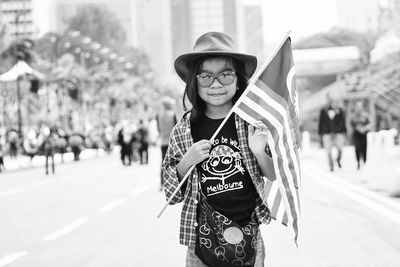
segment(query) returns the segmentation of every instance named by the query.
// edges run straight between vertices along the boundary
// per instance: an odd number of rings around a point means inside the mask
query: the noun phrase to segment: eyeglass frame
[[[208,87],[212,85],[215,81],[216,78],[220,84],[225,86],[230,85],[234,82],[236,75],[236,71],[226,70],[219,73],[215,74],[205,72],[199,73],[201,74],[196,75],[197,80],[200,85],[204,87]],[[213,78],[210,84],[208,85],[202,85],[200,81],[199,82],[199,78],[202,74],[206,74],[212,77]],[[228,83],[223,83],[219,77],[224,73],[228,73],[232,74],[233,77],[232,82]]]

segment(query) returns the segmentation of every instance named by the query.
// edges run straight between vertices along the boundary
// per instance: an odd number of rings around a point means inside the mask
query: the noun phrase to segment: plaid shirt
[[[163,162],[162,168],[164,183],[164,191],[168,200],[179,184],[179,180],[177,174],[176,166],[185,154],[193,144],[193,139],[191,134],[190,119],[190,112],[186,112],[177,124],[172,131],[167,152]],[[178,191],[170,203],[172,205],[183,201],[183,206],[181,215],[180,236],[180,244],[194,247],[196,242],[197,212],[197,205],[199,198],[199,174],[196,167],[187,179],[186,189]],[[236,127],[244,163],[251,177],[259,196],[256,201],[256,206],[255,211],[259,222],[267,224],[271,221],[270,212],[267,206],[267,197],[264,190],[265,182],[255,157],[250,150],[248,144],[248,134],[247,123],[237,115],[235,113],[235,123]]]

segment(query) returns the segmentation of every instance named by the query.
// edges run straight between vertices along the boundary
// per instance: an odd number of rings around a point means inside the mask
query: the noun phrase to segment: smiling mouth
[[[217,94],[210,94],[210,96],[221,96],[226,94],[224,93],[221,93]]]

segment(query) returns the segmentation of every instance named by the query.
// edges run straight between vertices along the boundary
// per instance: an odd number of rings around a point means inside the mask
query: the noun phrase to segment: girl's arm
[[[274,171],[273,161],[271,157],[266,153],[265,149],[267,145],[267,135],[268,129],[262,122],[258,121],[255,127],[251,125],[248,126],[248,137],[249,147],[252,152],[256,158],[261,171],[264,176],[271,180],[271,178],[268,174]]]
[[[168,200],[171,196],[184,176],[192,166],[202,161],[209,156],[209,151],[211,147],[209,140],[201,140],[192,145],[184,155],[183,148],[184,145],[181,140],[182,133],[179,129],[179,127],[175,127],[172,133],[171,133],[169,145],[162,165],[162,169],[164,184],[164,191]],[[187,184],[185,183],[174,197],[170,203],[172,205],[180,202],[183,200]]]

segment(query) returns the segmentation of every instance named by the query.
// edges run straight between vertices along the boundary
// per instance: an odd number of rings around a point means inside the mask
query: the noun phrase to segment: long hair
[[[206,56],[193,59],[190,64],[186,82],[186,85],[182,100],[183,106],[185,111],[188,110],[186,103],[186,97],[190,101],[192,114],[190,120],[194,122],[201,118],[204,114],[205,108],[205,103],[198,94],[197,77],[195,77],[199,74],[201,65],[205,60],[212,58],[222,58],[231,63],[235,71],[237,78],[237,85],[238,89],[232,99],[234,105],[246,88],[248,83],[248,79],[245,75],[245,68],[243,63],[239,60],[233,57],[225,56]]]

